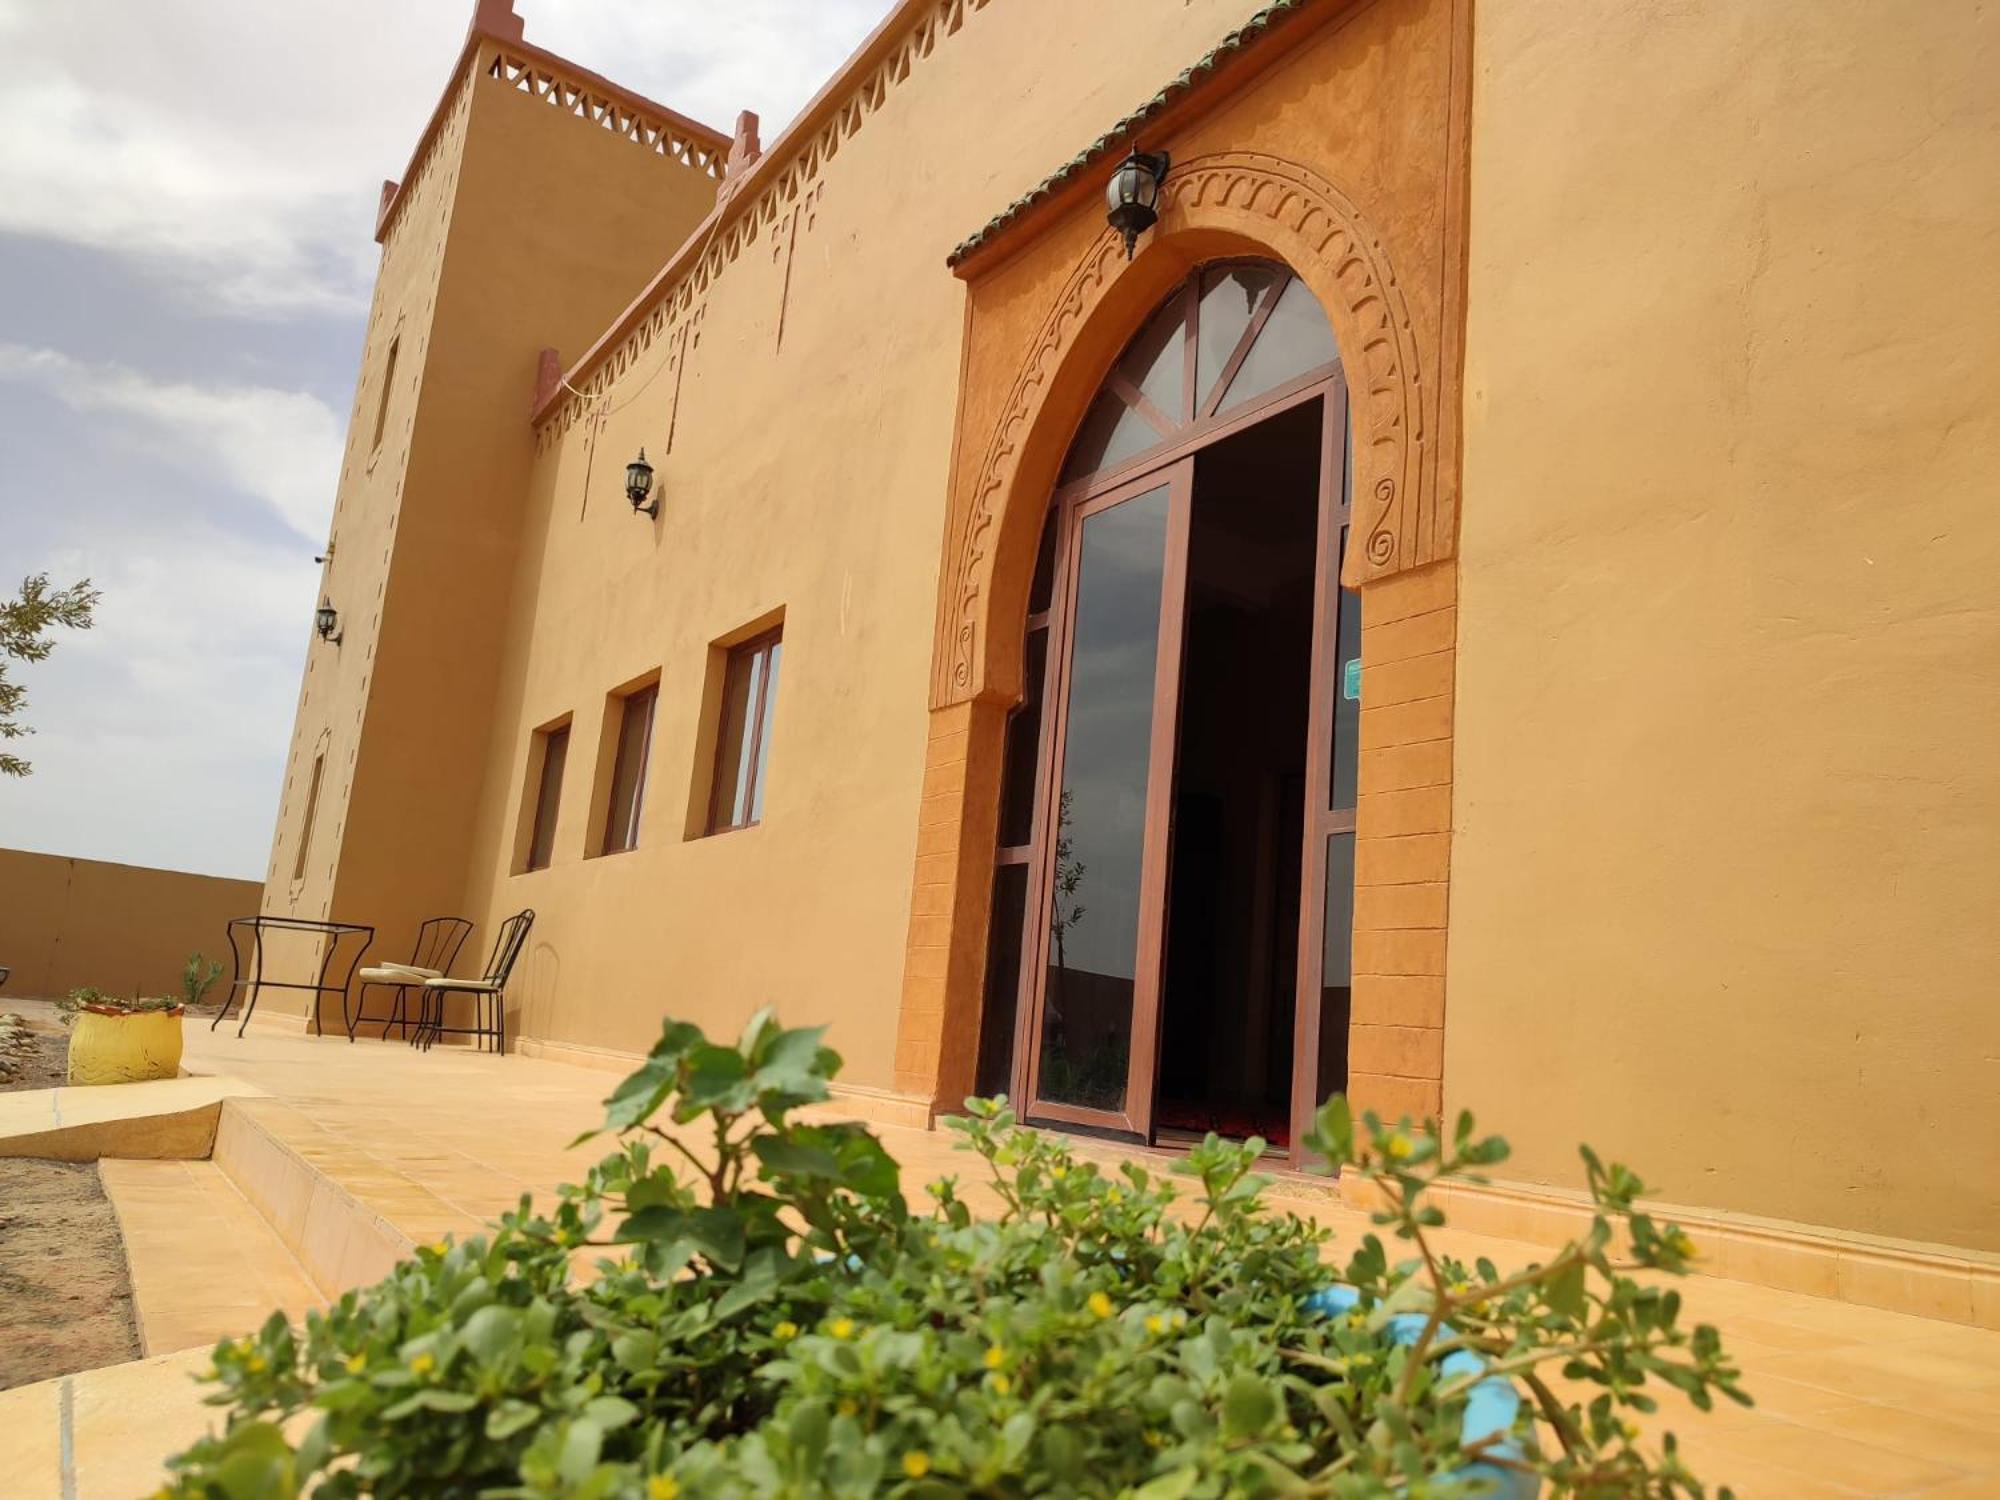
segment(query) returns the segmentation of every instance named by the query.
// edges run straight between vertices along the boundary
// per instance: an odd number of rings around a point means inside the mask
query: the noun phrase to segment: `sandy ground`
[[[0,1390],[82,1370],[137,1359],[141,1354],[123,1245],[115,1217],[95,1166],[28,1159],[0,1159]]]
[[[0,1092],[46,1089],[60,1086],[65,1082],[67,1035],[59,1030],[49,1031],[31,1022],[27,1046],[0,1056]]]

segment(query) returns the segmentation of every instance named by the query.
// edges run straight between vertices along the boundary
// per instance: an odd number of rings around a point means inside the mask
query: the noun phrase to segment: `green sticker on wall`
[[[1358,701],[1360,697],[1361,675],[1361,663],[1358,657],[1345,661],[1343,671],[1342,695],[1345,699]]]

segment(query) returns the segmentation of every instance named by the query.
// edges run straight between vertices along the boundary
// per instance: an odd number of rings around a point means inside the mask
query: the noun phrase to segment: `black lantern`
[[[339,645],[341,638],[337,611],[330,601],[324,600],[315,613],[315,628],[321,639],[333,645]]]
[[[647,460],[642,446],[637,457],[628,464],[626,471],[626,492],[634,512],[656,517],[658,513],[658,501],[649,499],[654,477],[654,469]]]
[[[1128,260],[1132,258],[1138,235],[1155,224],[1160,190],[1170,165],[1169,153],[1142,153],[1135,148],[1115,169],[1106,190],[1109,224],[1122,234]]]

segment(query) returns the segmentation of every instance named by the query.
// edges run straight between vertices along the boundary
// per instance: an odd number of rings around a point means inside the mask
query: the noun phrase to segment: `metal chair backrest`
[[[432,970],[443,975],[449,975],[461,947],[473,929],[473,923],[461,917],[440,916],[427,919],[421,923],[414,951],[410,963],[415,967]]]
[[[512,968],[522,949],[535,917],[533,909],[525,909],[503,921],[484,979],[487,983],[504,988]]]

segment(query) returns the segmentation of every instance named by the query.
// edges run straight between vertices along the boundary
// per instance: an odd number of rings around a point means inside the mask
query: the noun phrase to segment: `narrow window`
[[[379,447],[385,428],[387,411],[398,359],[400,335],[392,339],[385,360],[371,445],[371,453]]]
[[[623,700],[619,718],[618,739],[601,850],[605,854],[637,848],[640,815],[643,807],[644,784],[658,690],[657,682],[633,692]]]
[[[718,730],[708,832],[716,833],[755,825],[761,821],[772,720],[782,652],[781,631],[774,631],[732,648],[728,656]]]
[[[292,878],[295,883],[302,880],[305,875],[323,775],[324,757],[323,753],[316,756],[313,764]]]
[[[566,723],[540,734],[541,760],[537,779],[532,829],[525,869],[532,870],[547,868],[551,862],[570,732]]]

